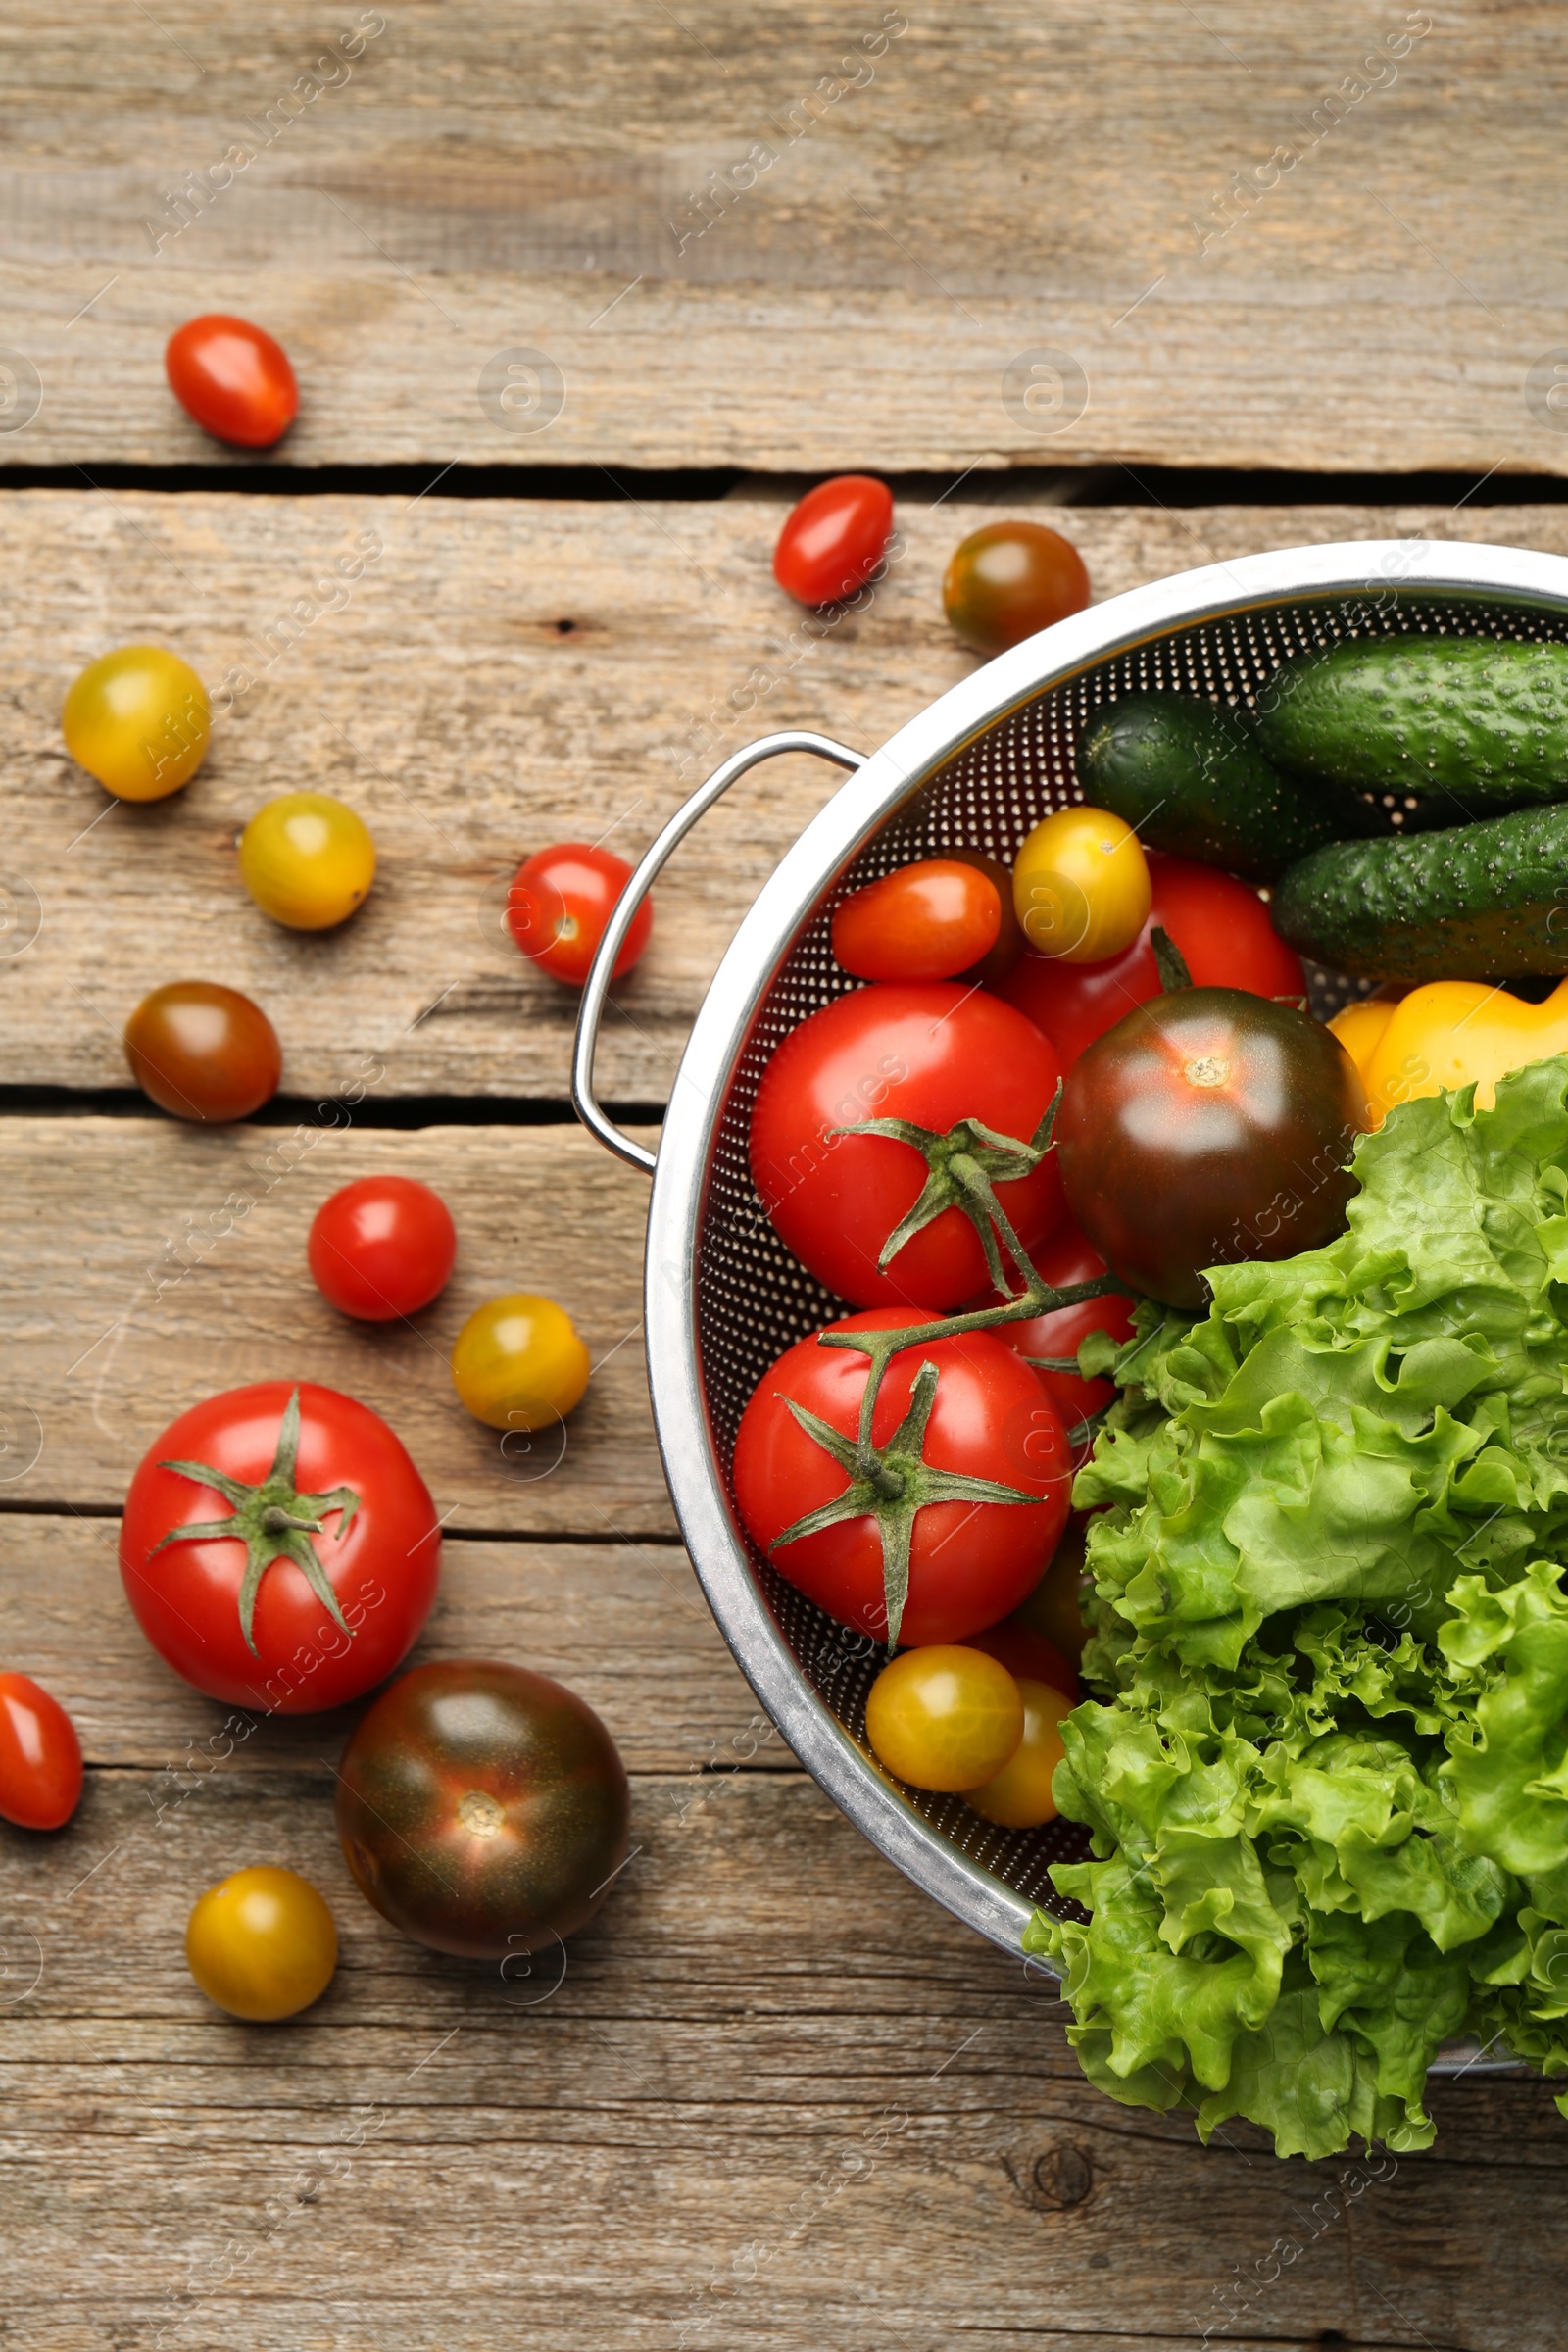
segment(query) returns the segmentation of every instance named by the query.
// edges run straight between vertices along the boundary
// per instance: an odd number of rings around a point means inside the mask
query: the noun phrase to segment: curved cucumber
[[[1413,984],[1447,978],[1493,979],[1568,970],[1568,806],[1553,806],[1422,835],[1339,844],[1316,852],[1289,870],[1270,907],[1275,927],[1298,952],[1348,974]]]
[[[1362,790],[1442,796],[1449,822],[1568,797],[1568,645],[1407,637],[1347,644],[1283,663],[1259,695],[1257,725],[1266,756],[1295,772]]]
[[[1388,829],[1381,813],[1348,795],[1307,786],[1270,764],[1257,746],[1251,723],[1239,712],[1211,702],[1169,693],[1150,692],[1123,697],[1093,720],[1077,750],[1077,770],[1087,801],[1121,816],[1154,849],[1213,863],[1253,882],[1271,882],[1293,862],[1316,848],[1347,836]]]

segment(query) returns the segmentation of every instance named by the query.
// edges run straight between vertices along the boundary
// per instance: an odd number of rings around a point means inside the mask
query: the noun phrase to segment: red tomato
[[[612,852],[583,844],[563,844],[532,855],[519,866],[509,891],[506,919],[516,945],[527,957],[560,982],[580,988],[585,982],[609,919],[634,869]],[[631,970],[647,947],[653,925],[652,900],[643,900],[612,971],[617,980]]]
[[[869,985],[817,1010],[786,1037],[764,1072],[753,1113],[750,1144],[753,1176],[777,1232],[804,1264],[836,1294],[859,1306],[888,1302],[945,1309],[971,1296],[988,1278],[978,1232],[960,1208],[950,1206],[901,1248],[885,1274],[878,1270],[880,1250],[917,1200],[926,1178],[926,1162],[912,1145],[891,1137],[835,1136],[834,1129],[873,1119],[898,1118],[943,1135],[966,1117],[1027,1144],[1055,1095],[1061,1069],[1055,1052],[1033,1024],[988,992],[951,982]],[[1053,1152],[1030,1174],[997,1183],[997,1199],[1028,1250],[1042,1242],[1064,1212]]]
[[[893,498],[885,484],[869,475],[847,474],[819,483],[797,504],[786,520],[774,550],[773,570],[779,585],[804,605],[818,607],[846,598],[867,582],[883,559],[893,531]]]
[[[440,1534],[430,1494],[401,1442],[379,1416],[348,1396],[315,1385],[270,1381],[216,1395],[177,1418],[143,1458],[127,1494],[121,1538],[121,1568],[129,1602],[151,1643],[175,1671],[213,1698],[265,1712],[307,1713],[340,1705],[380,1682],[405,1656],[432,1606],[439,1577]],[[258,1562],[262,1564],[248,1642],[244,1613]]]
[[[967,1645],[994,1658],[1017,1678],[1045,1682],[1076,1703],[1079,1696],[1079,1679],[1071,1662],[1045,1637],[1013,1616],[991,1628],[967,1637]]]
[[[872,1443],[884,1446],[907,1412],[918,1368],[927,1361],[937,1367],[937,1391],[923,1440],[922,1460],[931,1467],[997,1482],[1039,1498],[1022,1503],[936,1501],[918,1509],[913,1521],[907,1597],[898,1638],[906,1645],[957,1642],[1007,1614],[1033,1590],[1061,1533],[1068,1511],[1070,1462],[1062,1425],[1021,1359],[987,1331],[926,1345],[892,1359],[876,1398]],[[869,1514],[849,1519],[769,1552],[768,1545],[799,1519],[846,1493],[849,1475],[793,1418],[786,1397],[853,1440],[867,1376],[867,1359],[856,1350],[820,1346],[815,1336],[791,1348],[760,1379],[741,1420],[732,1474],[743,1524],[781,1574],[838,1620],[884,1639],[888,1630],[879,1524]],[[884,1307],[827,1327],[837,1331],[907,1328],[923,1318]]]
[[[172,1115],[200,1123],[225,1123],[246,1118],[276,1092],[282,1069],[281,1048],[267,1014],[244,994],[213,981],[185,981],[167,984],[144,997],[127,1021],[122,1042],[133,1078],[152,1100]]]
[[[22,1827],[36,1830],[55,1830],[71,1819],[80,1797],[83,1776],[81,1751],[73,1722],[55,1698],[24,1673],[0,1672],[0,1816]]]
[[[408,1177],[389,1175],[357,1179],[331,1196],[317,1212],[309,1235],[308,1255],[313,1278],[325,1298],[342,1312],[364,1320],[380,1321],[410,1316],[428,1304],[442,1291],[453,1269],[457,1248],[456,1228],[444,1201],[430,1187]]]
[[[945,979],[966,971],[981,961],[996,945],[1002,928],[1002,898],[994,881],[979,867],[960,860],[931,859],[911,863],[852,894],[835,911],[832,924],[833,955],[844,969],[859,977],[878,981]]]
[[[189,320],[172,334],[166,351],[166,371],[176,398],[195,421],[219,440],[245,448],[267,448],[278,441],[297,415],[300,396],[287,354],[270,334],[241,318],[213,313]]]
[[[1162,927],[1182,953],[1196,986],[1228,986],[1263,997],[1300,1000],[1307,987],[1300,959],[1275,933],[1266,906],[1251,887],[1216,869],[1186,858],[1148,852],[1153,894],[1150,916],[1139,939],[1120,956],[1097,964],[1077,965],[1027,955],[998,991],[1045,1030],[1068,1067],[1089,1043],[1132,1009],[1161,993],[1159,973],[1149,938],[1154,926]]]
[[[1070,1358],[1090,1332],[1103,1329],[1122,1341],[1130,1335],[1134,1302],[1115,1293],[1109,1294],[1023,1321],[999,1326],[996,1334],[1025,1357]],[[1075,1225],[1065,1221],[1032,1255],[1037,1269],[1054,1287],[1063,1288],[1095,1279],[1108,1271],[1105,1263]],[[1037,1376],[1069,1428],[1109,1404],[1116,1394],[1112,1381],[1039,1370]],[[977,1303],[997,1303],[994,1291]]]

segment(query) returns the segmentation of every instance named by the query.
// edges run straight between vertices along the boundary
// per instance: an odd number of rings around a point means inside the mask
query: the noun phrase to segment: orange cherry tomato
[[[893,532],[893,498],[886,485],[873,477],[847,473],[818,484],[798,503],[786,520],[774,550],[773,567],[776,580],[796,601],[817,608],[848,597],[868,581],[883,559]]]
[[[144,999],[127,1021],[123,1042],[132,1076],[155,1102],[174,1116],[202,1123],[222,1123],[245,1118],[272,1097],[281,1078],[281,1048],[268,1016],[250,998],[220,983],[185,981],[164,985]]]
[[[187,321],[172,334],[166,351],[166,368],[171,387],[187,414],[218,440],[246,448],[267,448],[278,441],[298,413],[297,383],[286,353],[270,335],[240,318],[213,313]]]
[[[83,1767],[79,1742],[72,1720],[54,1697],[24,1673],[0,1672],[0,1816],[24,1828],[49,1831],[65,1825],[75,1809],[82,1788]]]
[[[585,983],[607,924],[634,869],[608,850],[581,844],[562,844],[530,856],[519,867],[509,890],[506,918],[515,944],[530,960],[563,984],[580,987]],[[652,901],[646,898],[633,920],[612,975],[618,980],[631,970],[646,949],[653,926]]]
[[[949,563],[943,585],[944,608],[949,621],[962,641],[973,650],[991,658],[1087,606],[1092,595],[1088,571],[1077,549],[1058,532],[1028,520],[1006,520],[985,526],[965,538]]]
[[[965,1801],[987,1821],[1006,1829],[1034,1828],[1054,1818],[1057,1810],[1053,1789],[1054,1773],[1065,1754],[1058,1725],[1076,1701],[1049,1683],[1025,1677],[1017,1681],[1024,1714],[1023,1737],[1013,1754],[989,1783],[966,1792]]]
[[[833,953],[841,967],[860,978],[885,981],[945,979],[964,971],[987,956],[997,942],[1002,922],[1002,900],[997,886],[986,873],[962,861],[932,858],[907,865],[854,893],[835,911],[832,926]]]

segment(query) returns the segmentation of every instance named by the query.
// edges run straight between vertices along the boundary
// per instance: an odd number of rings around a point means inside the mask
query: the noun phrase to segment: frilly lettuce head
[[[1403,2151],[1430,2144],[1424,2077],[1441,2043],[1465,2033],[1568,2076],[1568,1059],[1554,1058],[1500,1082],[1494,1110],[1477,1111],[1473,1092],[1405,1103],[1358,1146],[1347,1235],[1289,1261],[1214,1269],[1206,1317],[1144,1305],[1123,1348],[1097,1334],[1080,1358],[1121,1389],[1073,1498],[1088,1509],[1093,1632],[1084,1670],[1109,1703],[1084,1703],[1064,1722],[1057,1806],[1091,1830],[1095,1858],[1052,1873],[1087,1919],[1035,1914],[1025,1945],[1056,1960],[1076,2021],[1068,2033],[1092,2081],[1130,2105],[1195,2107],[1201,2136],[1236,2115],[1269,2129],[1280,2154],[1331,2155],[1356,2136]]]

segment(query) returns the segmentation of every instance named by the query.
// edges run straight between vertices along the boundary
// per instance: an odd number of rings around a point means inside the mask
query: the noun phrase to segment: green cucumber
[[[1322,845],[1351,835],[1388,829],[1384,815],[1348,794],[1310,787],[1274,767],[1258,749],[1252,724],[1243,713],[1207,700],[1148,691],[1121,698],[1093,719],[1077,750],[1077,772],[1087,801],[1124,818],[1150,847],[1221,866],[1252,882],[1273,882],[1291,863]]]
[[[1448,978],[1493,979],[1568,970],[1568,806],[1558,805],[1424,834],[1344,843],[1320,850],[1290,868],[1269,908],[1277,931],[1298,952],[1334,969],[1361,977],[1413,984]]]
[[[1257,728],[1265,755],[1292,772],[1359,790],[1442,797],[1448,822],[1568,798],[1568,646],[1473,639],[1402,637],[1343,643],[1327,653],[1297,656],[1276,671],[1259,696]]]

